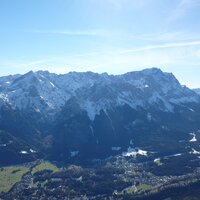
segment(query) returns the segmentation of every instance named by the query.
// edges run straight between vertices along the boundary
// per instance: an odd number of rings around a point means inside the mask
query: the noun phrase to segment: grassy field
[[[0,169],[0,192],[7,192],[12,188],[14,184],[20,181],[23,175],[29,171],[30,170],[26,167],[20,166],[11,166],[9,167],[5,167]]]
[[[128,194],[134,194],[136,191],[136,187],[135,186],[131,186],[123,190],[122,194],[121,192],[122,195],[124,191],[127,195]]]
[[[118,193],[121,194],[123,194],[124,191],[126,194],[133,194],[137,192],[137,191],[141,191],[139,192],[149,190],[153,187],[150,185],[146,184],[142,184],[136,187],[137,186],[131,186],[125,189],[124,189],[122,193]]]
[[[22,166],[7,166],[9,167],[4,167],[0,168],[0,193],[3,192],[8,192],[18,181],[19,183],[23,175],[27,173],[30,169],[26,167]],[[32,174],[39,172],[43,170],[51,170],[54,172],[59,171],[59,168],[58,168],[53,164],[47,161],[45,161],[35,166],[32,170]]]
[[[59,171],[59,168],[57,167],[53,164],[47,161],[45,161],[41,163],[36,166],[32,169],[32,174],[37,173],[35,172],[39,172],[45,170],[52,170],[54,172]]]
[[[141,184],[143,185],[140,185],[136,188],[140,191],[144,191],[149,190],[153,187],[151,185],[145,184]]]

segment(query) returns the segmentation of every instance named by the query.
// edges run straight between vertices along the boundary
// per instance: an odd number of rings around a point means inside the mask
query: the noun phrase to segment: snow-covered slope
[[[9,76],[0,78],[0,106],[4,103],[8,103],[21,110],[31,109],[35,111],[35,112],[49,114],[47,113],[55,114],[61,110],[61,109],[71,97],[75,98],[82,109],[87,111],[88,115],[92,121],[101,109],[105,111],[110,108],[127,104],[133,108],[141,107],[146,108],[155,105],[157,105],[159,109],[169,112],[173,112],[174,106],[176,104],[195,103],[199,101],[199,96],[194,92],[186,87],[182,87],[174,76],[170,73],[163,73],[160,69],[154,68],[139,71],[126,73],[127,74],[113,76],[106,73],[100,74],[89,72],[82,73],[72,72],[62,75],[53,74],[46,71],[30,72],[26,74],[22,75]]]

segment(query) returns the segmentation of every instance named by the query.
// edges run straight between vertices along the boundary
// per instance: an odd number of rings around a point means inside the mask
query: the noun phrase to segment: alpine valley
[[[0,78],[0,157],[1,173],[5,173],[8,165],[17,167],[21,166],[26,169],[20,180],[7,190],[0,190],[2,199],[26,199],[152,199],[199,199],[200,167],[200,99],[199,90],[193,90],[181,85],[172,73],[167,73],[155,68],[151,68],[140,71],[131,72],[121,75],[108,75],[107,73],[99,74],[91,72],[71,72],[67,74],[59,75],[45,71],[29,72],[23,75],[11,75]],[[18,169],[11,172],[15,174],[24,170]],[[42,165],[51,166],[40,170]],[[190,193],[185,189],[191,187]]]

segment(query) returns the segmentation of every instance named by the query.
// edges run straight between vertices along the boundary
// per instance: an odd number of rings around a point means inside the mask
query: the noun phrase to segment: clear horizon
[[[165,72],[172,72],[181,83],[191,88],[200,88],[200,23],[199,18],[200,0],[168,0],[164,1],[156,0],[75,0],[46,0],[42,1],[36,0],[20,0],[16,1],[2,0],[0,3],[0,21],[1,25],[0,50],[0,76],[19,73],[23,74],[31,70],[35,71],[42,70],[46,70],[57,73],[66,73],[70,71],[91,71],[101,73],[106,72],[109,74],[122,74],[131,71],[136,71],[153,67],[159,68]]]

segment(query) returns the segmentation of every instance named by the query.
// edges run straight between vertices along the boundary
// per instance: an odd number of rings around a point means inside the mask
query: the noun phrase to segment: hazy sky
[[[173,72],[182,84],[185,84],[190,87],[200,87],[200,0],[0,0],[0,75],[19,73],[24,73],[30,70],[48,70],[52,72],[63,73],[71,71],[82,71],[107,72],[111,74],[118,74],[150,67],[157,67],[169,72]]]

